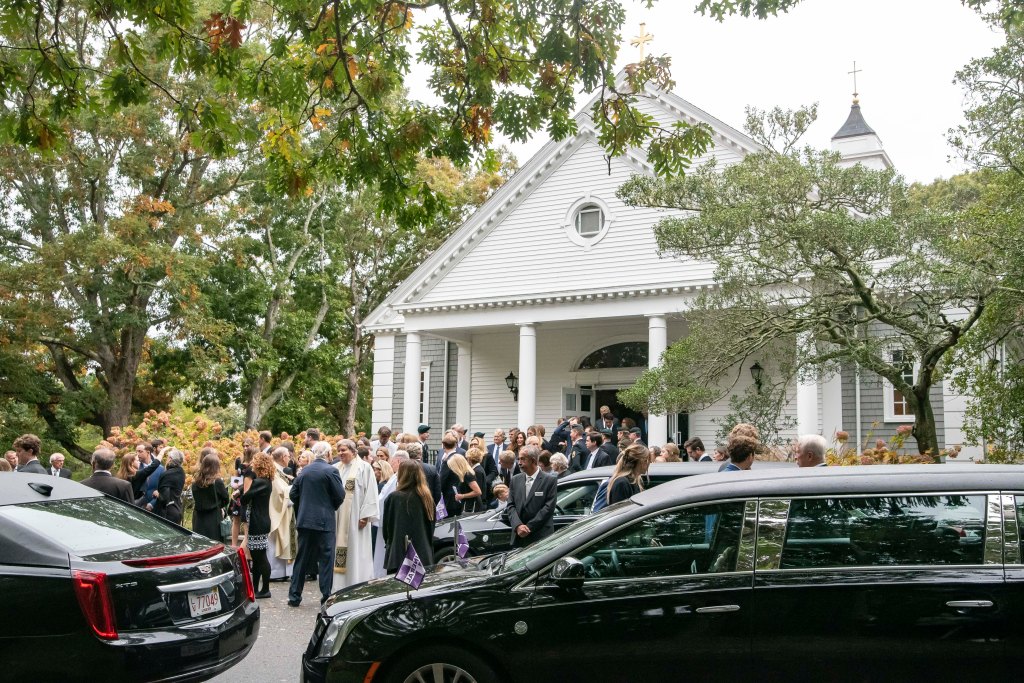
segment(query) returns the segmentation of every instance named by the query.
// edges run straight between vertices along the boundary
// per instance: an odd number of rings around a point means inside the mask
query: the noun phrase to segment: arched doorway
[[[592,351],[578,364],[577,371],[621,369],[635,369],[639,372],[648,367],[648,341],[626,341],[611,344]],[[580,388],[591,390],[593,398],[592,418],[596,421],[600,414],[600,407],[606,405],[619,421],[625,418],[630,418],[645,431],[646,423],[643,415],[619,402],[617,392],[629,385],[606,386],[605,384]]]

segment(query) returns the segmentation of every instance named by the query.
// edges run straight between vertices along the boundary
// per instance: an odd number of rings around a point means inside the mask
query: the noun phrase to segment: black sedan
[[[500,510],[489,511],[442,520],[435,528],[434,539],[434,560],[439,563],[455,559],[455,541],[459,527],[464,531],[469,547],[469,556],[478,556],[507,550],[511,542],[511,530]],[[555,530],[560,529],[590,514],[601,483],[610,477],[614,470],[614,466],[604,466],[570,474],[559,479],[556,511],[554,520]],[[678,478],[717,472],[723,463],[717,462],[681,462],[677,463],[654,463],[649,467],[646,488],[651,488]],[[794,463],[780,462],[758,462],[755,466],[757,470],[781,467],[794,467]]]
[[[1024,666],[1024,574],[1020,527],[1024,514],[1024,467],[928,465],[781,469],[713,474],[670,482],[609,507],[523,549],[430,568],[417,591],[391,578],[375,580],[337,593],[322,608],[303,660],[303,680],[336,683],[509,683],[657,681],[957,681],[1010,679]]]
[[[202,681],[242,661],[257,640],[260,616],[244,554],[72,481],[45,475],[13,473],[0,475],[0,621],[4,626],[0,631],[0,681]]]

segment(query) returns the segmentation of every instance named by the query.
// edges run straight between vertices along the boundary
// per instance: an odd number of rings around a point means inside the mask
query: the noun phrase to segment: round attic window
[[[598,198],[588,195],[573,203],[566,215],[564,226],[568,238],[574,243],[587,249],[601,240],[606,235],[614,220],[607,205]]]

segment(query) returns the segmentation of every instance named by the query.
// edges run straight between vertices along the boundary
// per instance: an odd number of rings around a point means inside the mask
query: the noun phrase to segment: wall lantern
[[[764,370],[758,362],[755,362],[750,368],[750,372],[755,386],[758,393],[761,393],[763,382]]]
[[[519,388],[518,379],[512,370],[505,379],[506,385],[510,391],[513,395],[515,401],[518,401],[518,392]]]

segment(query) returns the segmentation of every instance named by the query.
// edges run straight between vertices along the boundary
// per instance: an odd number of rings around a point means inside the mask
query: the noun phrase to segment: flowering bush
[[[166,439],[168,446],[179,449],[185,456],[184,467],[186,474],[186,490],[190,487],[194,476],[198,471],[200,451],[205,447],[213,447],[220,456],[223,475],[227,477],[233,474],[235,460],[242,457],[245,439],[251,439],[254,443],[258,441],[258,432],[254,430],[237,432],[229,436],[222,436],[222,425],[202,415],[196,415],[186,410],[158,411],[150,410],[145,413],[140,424],[123,428],[114,428],[107,442],[119,456],[131,451],[139,444],[158,438]],[[271,441],[276,446],[286,440],[291,440],[299,452],[305,439],[304,431],[293,438],[285,431]],[[341,436],[335,435],[322,435],[322,439],[332,444]]]
[[[856,444],[849,446],[849,434],[845,431],[838,431],[835,436],[835,445],[826,451],[826,462],[831,465],[847,466],[885,464],[931,464],[940,460],[929,454],[907,453],[904,449],[904,443],[913,430],[910,425],[902,425],[897,428],[896,433],[888,443],[882,438],[876,439],[873,447],[864,448],[858,454]],[[950,453],[945,451],[941,455],[947,455]]]

